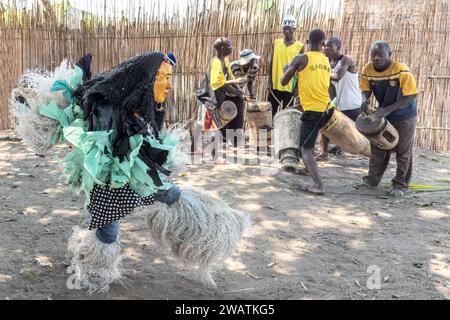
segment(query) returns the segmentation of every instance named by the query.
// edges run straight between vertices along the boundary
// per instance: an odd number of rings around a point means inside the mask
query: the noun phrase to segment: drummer
[[[302,121],[300,131],[300,154],[306,168],[314,180],[314,185],[306,188],[305,191],[318,195],[323,195],[324,191],[322,182],[318,172],[318,168],[314,156],[313,151],[320,128],[329,121],[334,111],[333,105],[330,100],[329,95],[329,91],[331,72],[331,67],[328,59],[322,51],[325,39],[325,34],[321,29],[316,29],[310,32],[309,37],[307,41],[308,49],[306,53],[298,55],[291,61],[281,80],[282,85],[286,85],[297,74],[299,79],[298,84],[298,90],[303,112],[301,119]]]
[[[254,82],[259,69],[258,61],[260,60],[260,56],[256,55],[251,49],[245,49],[240,52],[240,59],[232,62],[231,65],[231,70],[233,74],[236,78],[246,77],[248,78],[247,87],[249,98],[255,100],[256,98],[254,91]],[[241,85],[242,90],[244,86],[245,85]]]
[[[337,109],[339,110],[352,120],[355,122],[360,113],[360,108],[362,101],[359,85],[359,77],[356,65],[351,56],[341,54],[341,49],[342,43],[340,39],[336,37],[332,37],[325,42],[324,53],[329,58],[332,69],[330,92],[330,97],[333,101]],[[323,133],[321,136],[321,152],[316,158],[317,161],[328,161],[328,150],[329,140]]]
[[[402,197],[407,190],[412,176],[412,154],[414,137],[417,121],[417,109],[416,100],[418,93],[414,76],[406,65],[391,59],[392,52],[389,44],[383,40],[374,43],[370,53],[371,61],[363,69],[361,73],[360,85],[363,95],[362,112],[368,112],[370,98],[373,93],[379,105],[376,111],[377,116],[386,118],[398,131],[399,140],[395,149],[396,153],[397,170],[392,182],[392,189],[389,194],[395,197]],[[382,150],[372,143],[368,175],[363,178],[363,183],[358,185],[365,187],[374,187],[379,184],[389,163],[392,150]]]
[[[218,107],[226,100],[232,101],[237,106],[237,116],[221,130],[222,134],[226,137],[226,129],[233,129],[235,130],[243,128],[244,112],[244,95],[239,85],[247,82],[248,81],[247,77],[236,79],[233,74],[231,69],[231,65],[227,57],[232,54],[233,50],[232,44],[230,40],[221,36],[215,41],[214,46],[216,51],[216,55],[211,62],[210,69],[210,86],[214,93]]]
[[[232,44],[230,40],[224,37],[219,37],[214,43],[214,47],[216,54],[212,60],[200,87],[195,94],[200,104],[198,111],[198,120],[194,132],[194,154],[202,154],[203,152],[200,146],[201,136],[202,131],[216,131],[218,129],[210,110],[220,107],[225,100],[231,101],[236,105],[237,111],[237,116],[220,130],[222,137],[226,137],[226,129],[238,130],[243,128],[244,112],[243,90],[238,86],[247,82],[249,78],[245,77],[236,79],[231,70],[231,65],[227,57],[232,54],[233,50]],[[226,164],[225,159],[221,158],[213,151],[214,164]]]

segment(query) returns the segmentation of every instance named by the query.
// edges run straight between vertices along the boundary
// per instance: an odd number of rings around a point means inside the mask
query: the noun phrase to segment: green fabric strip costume
[[[76,65],[74,75],[69,82],[62,80],[54,81],[51,91],[63,91],[63,96],[70,105],[62,109],[53,101],[40,107],[40,115],[57,121],[57,128],[52,140],[52,144],[64,142],[68,143],[74,148],[63,160],[63,174],[70,189],[83,194],[85,198],[85,204],[92,215],[109,213],[110,217],[102,217],[101,221],[89,228],[96,228],[116,220],[131,212],[134,207],[145,203],[146,197],[154,197],[158,193],[164,193],[175,186],[169,181],[165,167],[172,162],[172,150],[178,142],[175,138],[168,134],[159,135],[155,129],[150,135],[144,133],[147,126],[141,125],[135,134],[128,136],[121,140],[117,139],[120,133],[126,131],[121,128],[121,118],[114,118],[121,106],[115,105],[103,96],[99,99],[99,103],[95,105],[98,111],[97,118],[97,124],[93,130],[89,128],[89,122],[94,116],[86,114],[84,102],[86,95],[79,98],[79,92],[83,93],[83,70]],[[102,190],[114,189],[121,190],[127,190],[131,187],[133,205],[122,208],[120,203],[128,201],[130,199],[106,199],[106,202],[116,202],[115,207],[101,208],[97,213],[89,204],[93,201],[92,196],[95,188],[95,196]],[[128,147],[127,154],[115,155],[114,144],[123,140]],[[125,123],[130,123],[130,112],[126,113]],[[105,127],[105,123],[111,124],[109,130],[100,130]],[[142,150],[150,150],[149,154],[143,155]],[[105,193],[99,197],[105,202]],[[132,129],[136,128],[135,123],[131,122]],[[158,154],[157,158],[153,159],[153,154]],[[98,198],[94,203],[100,204]],[[103,110],[111,110],[108,114]],[[126,127],[127,132],[133,131]]]

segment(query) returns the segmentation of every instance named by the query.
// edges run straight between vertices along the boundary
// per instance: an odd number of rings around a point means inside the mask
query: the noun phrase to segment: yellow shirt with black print
[[[329,91],[331,72],[331,67],[328,58],[321,52],[311,51],[304,54],[308,57],[308,65],[301,71],[297,72],[298,78],[298,89],[300,101],[304,111],[324,112],[328,109],[331,109],[333,106],[330,100]]]

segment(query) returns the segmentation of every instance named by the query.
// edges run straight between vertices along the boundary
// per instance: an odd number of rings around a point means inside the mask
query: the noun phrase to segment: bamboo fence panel
[[[280,25],[282,16],[287,13],[295,15],[298,20],[296,38],[305,43],[310,30],[319,27],[329,36],[339,36],[343,41],[343,52],[352,56],[361,69],[369,59],[370,45],[377,40],[385,40],[391,43],[394,59],[407,64],[415,75],[420,91],[418,104],[419,110],[419,121],[416,138],[417,144],[435,150],[450,151],[450,92],[449,88],[450,80],[450,10],[448,1],[440,0],[425,1],[403,0],[395,2],[380,0],[375,5],[363,0],[345,0],[338,6],[330,6],[328,0],[192,0],[171,2],[171,8],[160,1],[129,0],[125,9],[119,0],[105,1],[103,8],[97,7],[99,2],[91,2],[89,10],[81,13],[81,20],[73,17],[81,12],[68,9],[68,1],[29,0],[32,9],[25,11],[12,0],[3,0],[0,8],[0,129],[10,128],[8,105],[9,93],[16,84],[19,77],[27,68],[54,69],[65,57],[73,63],[86,52],[93,53],[93,72],[97,73],[108,69],[127,58],[148,50],[171,51],[177,56],[178,62],[173,80],[174,88],[169,101],[168,122],[174,122],[194,118],[197,107],[194,94],[214,53],[211,45],[218,36],[225,36],[231,39],[235,50],[230,60],[237,59],[240,49],[251,48],[262,57],[260,73],[257,78],[257,94],[260,99],[266,99],[267,65],[273,40],[282,36]],[[263,7],[273,1],[273,6]],[[110,11],[114,13],[116,18],[111,17]]]

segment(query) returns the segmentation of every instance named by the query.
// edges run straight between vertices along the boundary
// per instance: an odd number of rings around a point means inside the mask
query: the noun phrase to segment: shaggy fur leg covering
[[[68,250],[72,257],[71,261],[71,265],[68,269],[69,273],[75,273],[75,279],[78,283],[80,288],[86,290],[91,294],[96,292],[100,293],[108,291],[110,284],[122,278],[121,261],[122,258],[120,254],[121,249],[119,244],[115,243],[110,244],[106,244],[102,242],[97,238],[95,230],[82,229],[78,226],[73,228],[73,232],[68,242]]]
[[[233,209],[221,200],[204,191],[191,188],[183,188],[179,201],[171,205],[159,204],[146,207],[148,213],[148,223],[152,236],[158,244],[170,248],[175,256],[179,258],[189,267],[198,266],[205,284],[215,287],[215,283],[211,274],[213,265],[218,262],[227,258],[234,252],[244,232],[250,225],[250,220],[247,214]]]

